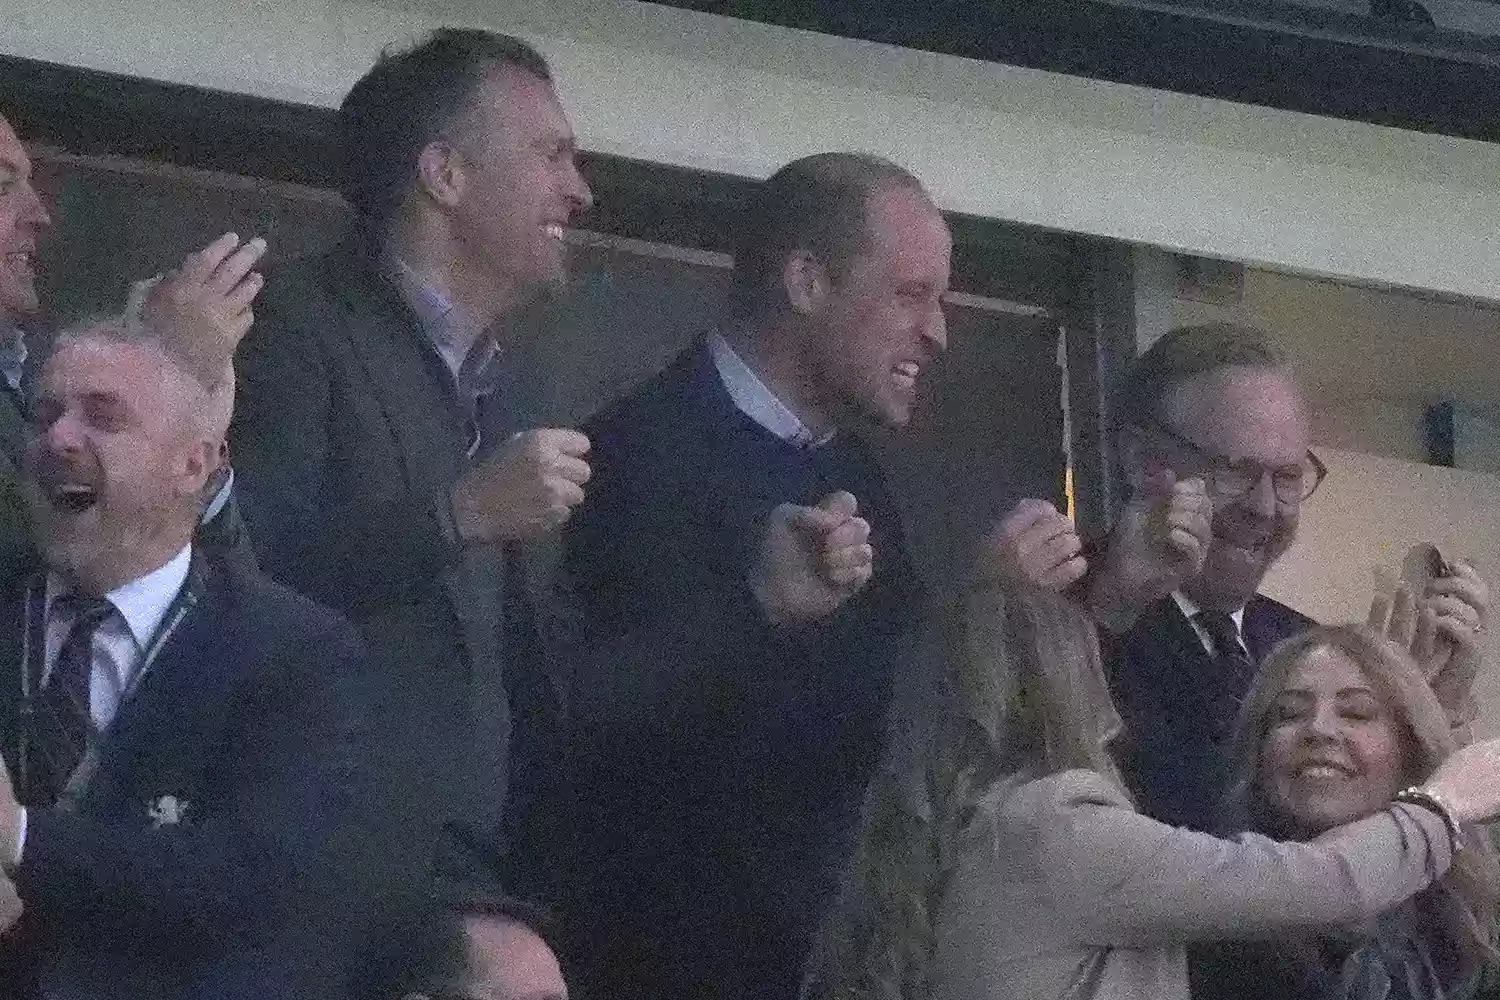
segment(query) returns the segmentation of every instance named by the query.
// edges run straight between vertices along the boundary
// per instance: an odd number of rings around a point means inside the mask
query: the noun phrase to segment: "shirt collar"
[[[161,567],[124,584],[105,595],[127,625],[139,648],[144,649],[156,634],[186,581],[191,563],[192,548],[190,544],[181,549],[174,557]],[[67,593],[69,589],[56,573],[48,575],[49,608],[52,600]]]
[[[716,331],[707,337],[708,348],[722,383],[737,408],[753,421],[778,438],[805,448],[816,448],[828,443],[836,432],[831,430],[820,437],[815,435],[791,409],[786,406],[733,349],[721,333]]]
[[[1173,591],[1172,596],[1180,609],[1190,622],[1196,622],[1196,617],[1203,609],[1194,601],[1180,591]],[[1238,633],[1243,637],[1243,624],[1245,612],[1245,607],[1241,607],[1229,613]]]
[[[20,392],[25,365],[28,355],[26,344],[20,327],[12,326],[7,329],[0,327],[0,376],[11,391]]]
[[[480,322],[470,312],[454,302],[439,284],[420,275],[398,256],[392,255],[396,281],[424,330],[455,379],[461,382],[468,380],[472,374],[486,370],[498,352],[496,340],[485,330],[477,330]],[[463,346],[466,342],[473,344],[467,353]]]

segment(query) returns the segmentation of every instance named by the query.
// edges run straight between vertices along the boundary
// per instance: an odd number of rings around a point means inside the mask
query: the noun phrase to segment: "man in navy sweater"
[[[922,612],[923,592],[904,547],[898,513],[873,456],[850,430],[861,420],[904,426],[912,411],[918,374],[946,345],[941,298],[949,282],[951,239],[944,219],[914,176],[887,161],[849,154],[824,154],[793,162],[764,183],[738,236],[733,316],[639,390],[587,424],[595,476],[566,534],[566,569],[605,653],[576,680],[565,831],[547,844],[579,931],[579,972],[588,995],[740,998],[793,996],[810,936],[832,893],[867,780],[878,758],[887,705]]]

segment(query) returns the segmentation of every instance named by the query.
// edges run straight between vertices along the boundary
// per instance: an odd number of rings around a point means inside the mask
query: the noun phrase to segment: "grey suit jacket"
[[[472,426],[439,356],[373,251],[357,238],[320,258],[293,263],[272,273],[256,304],[257,322],[237,354],[239,380],[231,442],[239,500],[260,565],[269,575],[347,614],[363,630],[387,692],[388,765],[407,792],[391,822],[403,849],[423,855],[436,827],[447,827],[446,843],[489,851],[507,836],[504,815],[512,773],[513,695],[524,678],[528,701],[524,717],[538,743],[537,721],[560,713],[561,682],[552,676],[526,590],[516,582],[519,559],[496,546],[463,548],[444,527],[449,493],[467,463]],[[487,441],[503,440],[510,428],[502,400],[494,400],[477,415]]]
[[[969,829],[959,864],[938,916],[933,1000],[1050,1000],[1187,1000],[1186,943],[1197,940],[1260,936],[1288,930],[1351,924],[1372,918],[1426,887],[1445,872],[1451,860],[1448,837],[1437,814],[1400,804],[1306,843],[1277,842],[1252,833],[1228,840],[1163,824],[1137,813],[1119,790],[1093,771],[1067,771],[1029,782],[998,787]]]

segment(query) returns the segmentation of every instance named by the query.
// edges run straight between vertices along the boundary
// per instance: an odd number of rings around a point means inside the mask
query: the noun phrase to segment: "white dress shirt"
[[[119,587],[105,595],[117,613],[108,617],[94,634],[90,695],[91,718],[96,729],[102,731],[112,722],[121,702],[137,681],[145,654],[186,580],[191,560],[191,545],[187,545],[161,567]],[[71,617],[50,614],[55,601],[67,593],[67,587],[56,574],[48,574],[46,594],[47,621],[44,684],[50,675],[73,622]]]
[[[1217,653],[1210,635],[1195,617],[1203,610],[1198,604],[1179,591],[1173,591],[1172,596],[1198,636],[1206,652],[1211,656]],[[1242,651],[1249,655],[1243,636],[1243,624],[1245,609],[1242,607],[1230,613]]]
[[[721,332],[712,332],[707,339],[708,348],[721,381],[736,407],[753,421],[780,439],[808,448],[816,448],[828,443],[836,432],[832,430],[821,436],[815,435],[791,409],[786,406],[733,349]]]
[[[91,718],[97,731],[110,725],[122,702],[139,679],[148,645],[152,642],[185,583],[191,563],[192,547],[188,544],[164,565],[105,594],[115,611],[99,628],[93,637],[90,695]],[[54,573],[49,573],[46,584],[46,654],[43,684],[49,678],[73,622],[71,617],[50,614],[55,601],[70,592],[64,581]],[[21,809],[13,866],[23,859],[28,825],[28,809]]]

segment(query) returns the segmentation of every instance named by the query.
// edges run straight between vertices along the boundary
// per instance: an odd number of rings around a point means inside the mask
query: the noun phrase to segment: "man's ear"
[[[814,314],[821,308],[831,289],[831,283],[823,266],[811,254],[800,252],[786,259],[782,273],[783,284],[789,305],[793,313],[804,316]]]
[[[185,448],[181,461],[179,473],[180,477],[178,491],[181,496],[201,496],[214,472],[219,468],[221,461],[220,442],[199,438],[189,443]]]
[[[452,207],[461,200],[467,183],[466,166],[459,151],[446,141],[434,141],[423,148],[417,159],[417,179],[422,190],[434,201],[446,207]]]

